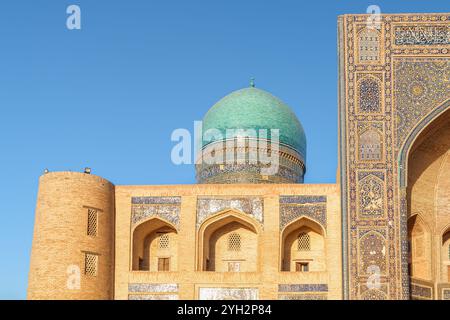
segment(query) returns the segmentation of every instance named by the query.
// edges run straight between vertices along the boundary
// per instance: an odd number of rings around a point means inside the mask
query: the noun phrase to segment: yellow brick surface
[[[200,287],[249,287],[258,289],[260,299],[278,299],[278,284],[325,284],[329,286],[328,299],[341,299],[341,237],[339,189],[337,185],[270,184],[250,185],[179,185],[157,186],[115,186],[100,177],[81,173],[60,172],[43,175],[40,179],[28,290],[28,299],[128,299],[128,287],[129,283],[164,284],[176,283],[179,287],[177,294],[180,299],[197,299]],[[327,227],[322,244],[323,256],[316,266],[314,261],[310,272],[303,273],[282,271],[283,246],[279,221],[279,195],[327,195]],[[157,260],[150,260],[150,271],[139,271],[136,256],[133,252],[133,239],[134,229],[131,223],[131,198],[146,196],[181,196],[181,204],[179,228],[171,237],[170,253],[157,253],[170,257],[170,272],[157,272]],[[232,198],[238,196],[260,196],[264,202],[264,224],[253,222],[250,216],[229,224],[214,216],[197,229],[197,196],[226,197]],[[162,230],[160,225],[149,224],[152,229],[142,231],[142,235],[135,234],[135,251],[142,255],[146,249],[151,254],[157,252],[155,231]],[[84,275],[84,252],[97,253],[99,258],[98,274],[94,277]],[[99,213],[98,237],[87,236],[87,208],[97,208]],[[69,289],[67,285],[68,277],[67,268],[72,265],[79,266],[81,289]],[[230,254],[226,249],[229,233],[237,231],[241,234],[242,246],[240,252]],[[212,256],[211,249],[221,261],[215,261],[215,271],[204,271],[205,266],[203,256]],[[228,266],[227,260],[237,260],[241,260],[241,272],[227,272]]]
[[[31,255],[28,292],[28,299],[111,299],[113,295],[113,276],[114,216],[114,185],[99,177],[82,173],[68,172],[56,172],[43,175],[40,179],[36,212],[33,243]],[[84,275],[85,258],[85,252],[98,253],[98,275],[93,277]],[[95,208],[98,212],[98,234],[94,237],[87,235],[87,226],[88,208]],[[72,270],[79,270],[79,288],[68,283],[71,279]]]
[[[341,224],[339,190],[337,185],[304,185],[300,184],[272,185],[259,185],[182,185],[160,186],[116,186],[116,226],[115,299],[128,299],[128,283],[179,283],[179,299],[197,299],[199,287],[255,287],[259,289],[259,299],[278,299],[278,284],[329,284],[328,299],[342,299],[341,276]],[[264,226],[257,231],[257,257],[252,254],[247,254],[247,263],[256,258],[256,271],[235,273],[223,272],[223,266],[220,271],[212,272],[202,271],[202,263],[198,259],[199,241],[196,226],[197,196],[222,196],[230,197],[237,196],[259,196],[264,198]],[[181,196],[180,228],[178,232],[178,272],[156,272],[132,271],[130,249],[131,229],[131,197],[142,197],[145,196]],[[324,259],[322,271],[312,271],[307,273],[289,272],[281,272],[281,250],[279,220],[279,195],[327,195],[327,219],[328,223],[324,241]],[[253,250],[250,244],[249,250]]]

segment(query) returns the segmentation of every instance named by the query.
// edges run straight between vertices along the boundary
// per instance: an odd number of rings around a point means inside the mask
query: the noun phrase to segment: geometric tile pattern
[[[411,286],[410,291],[411,289],[411,295],[413,298],[432,299],[432,287],[428,287],[419,285],[414,283],[412,283]]]
[[[172,283],[160,283],[156,284],[152,283],[129,283],[128,287],[128,291],[134,293],[141,293],[145,292],[158,293],[162,292],[160,293],[178,292],[178,284]]]
[[[130,295],[128,296],[128,300],[179,300],[179,299],[178,295],[173,294],[169,295],[161,294],[139,294],[135,295]]]
[[[394,27],[395,39],[395,45],[422,45],[426,46],[431,45],[450,45],[450,27],[446,24],[437,24],[435,25],[401,25]],[[445,15],[443,20],[445,21]]]
[[[407,263],[406,193],[399,181],[405,181],[404,177],[397,178],[405,166],[404,157],[399,165],[398,158],[402,147],[421,121],[450,98],[450,14],[417,14],[399,15],[381,15],[379,32],[380,36],[379,59],[363,63],[359,57],[358,36],[363,29],[367,27],[368,15],[347,15],[339,17],[339,69],[340,165],[343,226],[344,288],[345,298],[356,299],[409,299],[409,281]],[[382,290],[369,289],[367,285],[368,280],[367,267],[373,262],[385,273],[380,279]],[[369,161],[361,155],[368,142],[359,143],[360,136],[369,141],[370,153],[376,152],[375,161]],[[373,130],[373,134],[368,138],[362,135],[367,130]],[[362,233],[371,231],[370,238],[362,237]],[[381,133],[382,140],[377,141],[375,132]],[[372,80],[361,85],[362,78]]]
[[[278,287],[278,291],[281,292],[328,292],[328,285],[326,284],[279,284]]]
[[[287,225],[294,220],[300,217],[304,216],[310,218],[318,223],[325,229],[327,224],[326,213],[326,204],[327,200],[326,196],[279,196],[280,210],[280,231]]]
[[[196,225],[198,229],[203,222],[209,217],[217,213],[227,209],[233,209],[250,216],[262,225],[263,223],[263,199],[260,197],[247,197],[237,196],[235,197],[198,197],[197,202],[197,221]]]
[[[327,300],[327,295],[325,294],[285,294],[281,295],[278,295],[278,300]]]
[[[199,300],[258,300],[258,294],[259,292],[257,288],[233,288],[219,287],[215,288],[209,287],[203,287],[199,289]]]
[[[179,218],[181,202],[181,197],[176,196],[172,197],[150,197],[131,197],[131,212],[132,210],[131,219],[132,225],[136,225],[142,221],[154,216],[156,216],[171,223],[178,229],[179,225]]]

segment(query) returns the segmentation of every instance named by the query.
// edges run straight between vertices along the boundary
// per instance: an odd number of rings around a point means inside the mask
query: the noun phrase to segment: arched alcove
[[[216,215],[205,221],[199,229],[199,246],[198,250],[199,256],[199,270],[205,271],[228,272],[256,272],[258,269],[258,247],[259,227],[252,219],[234,211],[227,211]]]
[[[169,223],[158,218],[152,218],[137,226],[133,231],[132,254],[132,271],[177,271],[178,240],[176,228]]]
[[[445,260],[445,234],[441,233],[445,226],[450,225],[450,118],[449,101],[435,110],[446,110],[435,115],[431,114],[418,124],[401,150],[400,157],[400,186],[406,186],[406,198],[408,222],[408,238],[410,245],[409,259],[411,279],[427,280],[432,284],[449,283],[447,262]],[[416,212],[420,212],[420,216],[415,216]]]
[[[409,275],[417,279],[431,280],[432,276],[432,259],[431,255],[432,241],[432,237],[430,229],[428,226],[418,214],[415,214],[408,219],[408,228],[409,258],[408,265],[409,263]]]
[[[294,271],[299,272],[322,271],[326,271],[325,250],[325,233],[323,228],[316,222],[306,217],[303,217],[292,222],[283,229],[281,237],[280,253],[281,259],[281,271]]]

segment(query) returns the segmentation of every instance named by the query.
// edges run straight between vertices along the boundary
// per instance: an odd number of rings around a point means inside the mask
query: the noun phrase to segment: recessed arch
[[[258,222],[254,219],[245,214],[233,209],[226,209],[206,219],[200,226],[197,235],[197,270],[202,271],[235,272],[255,272],[259,270],[259,239],[261,228]]]
[[[449,232],[450,232],[450,223],[448,224],[444,227],[442,228],[440,233],[442,237]]]
[[[133,227],[131,231],[132,243],[131,270],[136,271],[177,271],[178,246],[178,234],[174,225],[167,221],[158,217],[154,216],[145,220]]]
[[[176,230],[178,229],[173,223],[161,217],[157,216],[151,216],[141,220],[131,228],[131,233],[133,233],[135,229],[149,221],[158,221],[158,223],[162,223],[167,225]]]
[[[408,218],[407,229],[408,227],[408,258],[409,274],[410,276],[418,279],[429,280],[432,278],[432,251],[432,233],[430,227],[423,218],[420,213],[415,213]]]
[[[447,116],[447,114],[450,110],[450,98],[429,113],[416,125],[400,148],[398,159],[399,171],[399,180],[400,188],[407,186],[408,182],[407,180],[408,176],[408,159],[414,145],[418,145],[424,137],[427,128],[437,120],[438,122],[441,117]]]
[[[408,228],[412,227],[412,225],[416,222],[420,223],[426,230],[427,232],[431,232],[431,230],[428,224],[424,219],[421,212],[415,212],[408,217]]]
[[[447,193],[450,188],[450,163],[449,159],[450,145],[450,100],[449,98],[421,119],[411,131],[399,150],[398,159],[398,164],[402,225],[406,227],[407,233],[402,233],[402,240],[408,243],[408,261],[404,261],[404,276],[407,265],[409,270],[409,283],[415,283],[416,279],[427,281],[432,284],[450,281],[448,267],[449,261],[445,259],[449,255],[444,238],[445,226],[450,223],[450,198]]]
[[[326,231],[322,225],[316,221],[306,216],[302,216],[292,221],[284,227],[281,233],[279,254],[280,260],[280,271],[296,271],[300,272],[319,271],[326,271],[325,248],[325,243]]]

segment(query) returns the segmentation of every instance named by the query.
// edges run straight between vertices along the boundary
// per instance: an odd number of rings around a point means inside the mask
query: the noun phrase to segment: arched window
[[[305,233],[306,232],[301,232],[298,237],[297,242],[298,240],[297,249],[299,251],[310,251],[311,249],[311,243],[309,234]]]

